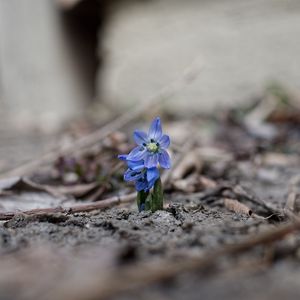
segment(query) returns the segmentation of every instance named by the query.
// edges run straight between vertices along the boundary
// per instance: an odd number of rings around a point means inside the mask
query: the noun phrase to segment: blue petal
[[[160,119],[159,117],[156,117],[152,122],[149,129],[148,135],[149,139],[154,139],[152,140],[157,141],[161,138],[162,134],[162,129]]]
[[[158,154],[148,154],[147,156],[146,154],[145,161],[145,167],[148,168],[153,168],[157,167],[158,161]]]
[[[135,147],[129,154],[128,153],[127,160],[134,161],[138,161],[143,159],[146,153],[146,148],[139,146]]]
[[[140,172],[134,171],[130,169],[127,169],[125,173],[124,174],[124,180],[127,181],[134,181],[139,179],[143,177],[144,174]]]
[[[135,130],[133,136],[136,143],[136,144],[140,145],[144,145],[142,144],[147,143],[147,134],[145,132],[137,130]]]
[[[120,154],[122,155],[118,155],[118,159],[125,161],[126,160],[128,155],[124,154]]]
[[[147,183],[146,181],[138,180],[137,182],[136,180],[135,187],[137,191],[141,191],[143,190],[147,191]]]
[[[128,161],[127,159],[127,164],[130,169],[135,171],[140,170],[144,168],[144,162],[143,160],[137,161]]]
[[[169,147],[170,143],[170,138],[169,136],[164,134],[158,141],[160,148],[165,149],[167,149]]]
[[[166,150],[161,150],[161,152],[159,154],[159,163],[161,167],[167,169],[171,168],[171,161],[169,155]]]
[[[153,187],[155,183],[158,178],[156,178],[152,180],[147,183],[147,190],[149,190]]]
[[[155,182],[159,177],[159,170],[156,168],[149,168],[151,169],[147,169],[147,181],[150,182],[154,180]]]

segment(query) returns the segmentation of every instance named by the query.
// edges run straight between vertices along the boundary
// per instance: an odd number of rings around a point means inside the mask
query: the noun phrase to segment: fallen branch
[[[22,176],[30,173],[42,166],[53,163],[61,156],[77,153],[84,148],[92,146],[98,143],[113,132],[123,127],[151,108],[155,105],[168,99],[182,89],[197,77],[190,74],[194,75],[197,63],[194,60],[193,63],[185,69],[180,78],[164,87],[158,92],[144,100],[138,105],[124,114],[92,133],[78,139],[70,145],[53,150],[45,154],[39,158],[35,159],[16,168],[1,174],[1,177]]]
[[[0,220],[9,220],[16,216],[21,214],[28,215],[46,214],[61,213],[69,214],[74,213],[83,212],[87,212],[100,209],[104,209],[109,208],[116,205],[128,203],[132,202],[136,198],[136,193],[133,193],[122,196],[116,196],[102,200],[91,203],[71,206],[69,207],[61,207],[63,206],[51,208],[35,209],[19,212],[4,212],[0,213]]]

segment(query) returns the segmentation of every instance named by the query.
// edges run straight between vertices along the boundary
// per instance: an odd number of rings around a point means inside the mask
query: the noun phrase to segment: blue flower
[[[127,162],[128,168],[125,173],[124,176],[124,180],[127,181],[134,181],[135,183],[135,187],[137,191],[141,191],[143,190],[146,192],[150,190],[154,185],[156,181],[159,177],[159,171],[156,167],[150,168],[145,168],[143,160],[138,161],[134,161],[128,160],[128,156],[126,155],[119,155],[118,158]]]
[[[166,150],[170,144],[170,139],[168,135],[162,133],[161,122],[159,116],[152,121],[147,135],[144,131],[136,130],[134,132],[134,139],[138,146],[136,147],[128,154],[127,159],[131,161],[144,161],[144,166],[147,168],[156,168],[159,163],[162,168],[170,169],[171,163],[169,155]]]

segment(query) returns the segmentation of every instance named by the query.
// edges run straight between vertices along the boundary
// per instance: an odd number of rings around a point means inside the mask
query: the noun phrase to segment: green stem
[[[152,198],[153,198],[151,193],[150,192],[146,199],[145,204],[145,211],[150,211],[152,207]]]
[[[152,196],[152,200],[151,211],[154,212],[158,210],[163,210],[163,190],[162,183],[160,178],[158,178],[154,185]]]
[[[145,211],[145,206],[146,200],[149,195],[149,192],[141,191],[137,193],[137,204],[139,212],[143,211],[144,209]]]

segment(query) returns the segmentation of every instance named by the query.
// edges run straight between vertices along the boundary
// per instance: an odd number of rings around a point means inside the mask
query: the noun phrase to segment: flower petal
[[[161,167],[167,169],[171,168],[171,162],[169,154],[165,150],[161,150],[161,152],[159,154],[159,163]]]
[[[159,170],[156,168],[149,168],[151,169],[147,169],[147,174],[146,172],[147,176],[146,174],[147,178],[147,180],[150,184],[151,181],[156,181],[159,177]]]
[[[130,169],[127,169],[125,173],[124,174],[124,180],[127,181],[134,181],[139,179],[143,177],[143,174],[140,172],[134,171]]]
[[[137,130],[135,130],[133,135],[134,139],[134,140],[138,145],[142,145],[147,142],[147,134],[145,132]]]
[[[134,161],[138,161],[143,159],[146,153],[146,148],[139,146],[135,147],[129,154],[128,153],[127,160]]]
[[[125,161],[126,160],[128,155],[124,154],[120,154],[122,155],[118,155],[118,159]]]
[[[160,177],[159,170],[158,168],[151,168],[154,169],[153,172],[152,176],[148,178],[148,175],[147,178],[148,186],[148,190],[150,190],[154,186],[156,182],[159,178]]]
[[[145,190],[146,192],[147,188],[147,182],[142,180],[138,180],[137,182],[136,180],[135,187],[137,191],[140,191]]]
[[[135,161],[128,161],[127,159],[127,164],[130,169],[135,171],[140,170],[144,168],[144,162],[143,160]]]
[[[160,148],[165,149],[167,149],[169,147],[170,143],[170,137],[168,135],[164,134],[165,135],[162,135],[160,139],[158,141]]]
[[[150,190],[154,185],[157,179],[155,179],[151,180],[151,181],[147,183],[147,190]]]
[[[148,168],[152,168],[157,167],[158,161],[158,154],[148,154],[147,156],[146,154],[145,161],[145,167]]]
[[[149,139],[153,139],[154,141],[158,141],[161,137],[162,135],[162,131],[161,122],[159,117],[156,117],[152,122],[149,129],[148,136]]]

